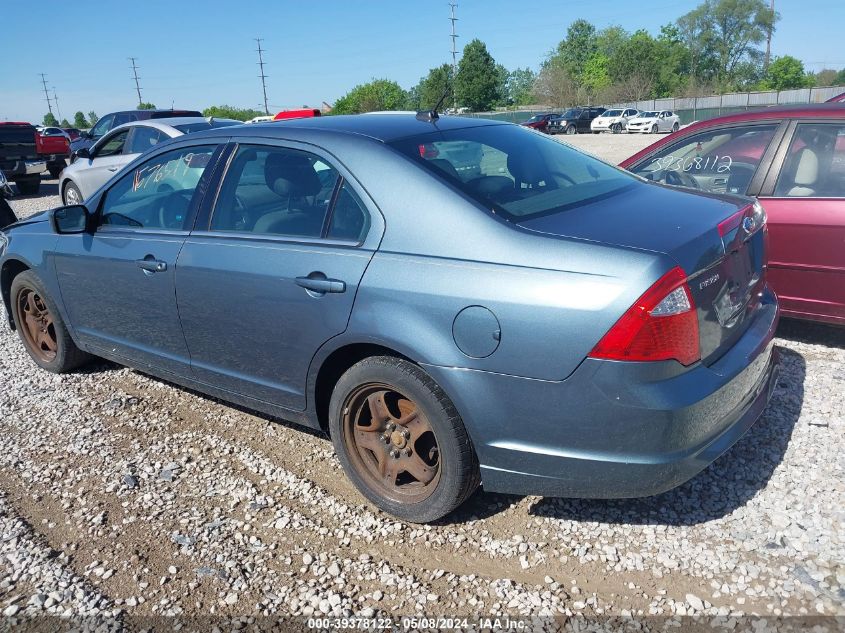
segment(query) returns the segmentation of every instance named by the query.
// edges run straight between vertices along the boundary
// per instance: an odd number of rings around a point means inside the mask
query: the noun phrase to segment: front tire
[[[679,129],[679,123],[677,122],[675,122],[672,127],[672,130],[671,130],[673,133],[678,131]]]
[[[65,373],[87,362],[90,356],[75,345],[55,305],[38,278],[32,271],[28,270],[19,274],[13,279],[10,292],[12,313],[16,329],[26,350],[37,365],[46,370],[55,373]]]
[[[618,134],[622,132],[622,128],[621,124],[617,123],[611,126],[611,132],[614,134]]]
[[[69,181],[65,186],[62,192],[63,203],[66,205],[72,205],[81,204],[83,201],[82,195],[77,186],[73,182]]]
[[[658,132],[658,126],[659,125],[655,124],[651,127],[650,133],[655,134],[659,133]]]
[[[568,135],[573,135],[577,133],[577,128],[573,125],[568,125],[565,132]]]
[[[380,356],[365,359],[347,370],[334,388],[329,407],[329,427],[335,450],[347,475],[363,495],[382,510],[409,522],[428,523],[447,515],[464,502],[477,488],[480,478],[478,462],[470,439],[456,410],[446,395],[428,374],[414,364],[399,358]]]

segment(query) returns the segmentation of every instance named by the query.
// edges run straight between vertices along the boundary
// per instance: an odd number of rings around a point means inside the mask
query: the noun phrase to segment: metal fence
[[[661,110],[671,110],[678,114],[683,124],[756,108],[777,105],[822,103],[833,97],[845,92],[845,86],[834,86],[775,91],[748,92],[698,97],[664,98],[611,104],[605,107],[612,108],[634,107],[642,111]],[[540,109],[535,108],[488,113],[476,113],[469,116],[489,118],[516,123],[520,123],[539,113],[562,111],[566,108]]]

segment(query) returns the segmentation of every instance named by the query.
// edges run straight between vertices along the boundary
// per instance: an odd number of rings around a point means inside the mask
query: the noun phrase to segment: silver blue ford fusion
[[[778,318],[777,300],[767,286],[765,211],[743,199],[688,193],[647,182],[519,126],[472,119],[376,115],[311,119],[202,132],[164,142],[131,163],[86,202],[19,221],[0,232],[0,279],[9,321],[37,365],[52,372],[66,372],[96,355],[239,404],[329,432],[346,473],[371,502],[398,517],[423,523],[456,509],[481,483],[486,490],[543,495],[604,498],[654,495],[688,480],[729,448],[761,415],[776,381],[777,363],[772,341]]]

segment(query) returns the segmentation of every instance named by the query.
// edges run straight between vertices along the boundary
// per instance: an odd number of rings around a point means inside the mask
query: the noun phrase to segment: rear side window
[[[244,145],[239,147],[231,161],[220,190],[210,226],[212,231],[242,232],[256,234],[318,238],[322,236],[329,207],[339,176],[337,171],[316,155],[306,152],[286,148]]]
[[[588,203],[598,198],[616,194],[635,184],[635,180],[624,172],[560,143],[517,126],[491,125],[426,134],[393,142],[392,146],[439,177],[447,181],[488,210],[511,221],[517,222],[555,213]]]
[[[748,187],[766,150],[773,139],[778,123],[760,125],[740,126],[710,130],[689,136],[659,151],[641,163],[631,168],[634,173],[653,181],[716,193],[744,194]]]
[[[775,196],[801,198],[845,197],[845,124],[800,123],[797,127],[775,187]]]
[[[151,127],[139,125],[133,128],[128,148],[125,153],[131,154],[142,153],[150,149],[159,143],[168,139],[169,137],[161,131]]]
[[[369,216],[365,210],[364,206],[357,195],[347,182],[344,182],[339,191],[330,219],[327,237],[331,239],[360,242],[366,234],[369,227]]]

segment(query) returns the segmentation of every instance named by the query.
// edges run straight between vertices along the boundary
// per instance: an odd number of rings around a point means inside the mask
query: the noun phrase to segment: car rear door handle
[[[144,271],[153,273],[158,272],[163,272],[167,270],[167,263],[163,261],[150,258],[146,258],[144,259],[136,260],[136,265]]]
[[[340,280],[327,278],[320,273],[313,273],[308,276],[301,276],[296,278],[296,284],[308,290],[319,294],[330,293],[342,293],[346,291],[346,286],[345,282]]]

